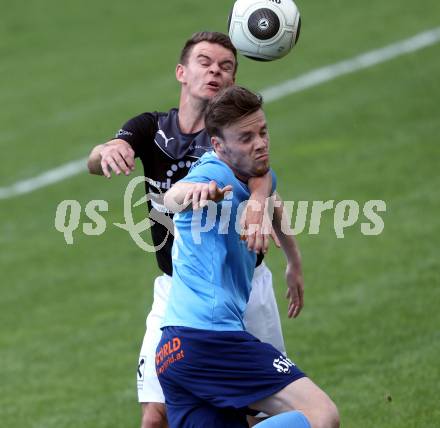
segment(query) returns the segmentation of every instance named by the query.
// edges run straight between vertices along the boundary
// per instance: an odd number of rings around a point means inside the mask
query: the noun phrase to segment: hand
[[[270,236],[272,239],[274,243],[277,248],[281,248],[281,244],[280,241],[273,228],[271,228]]]
[[[212,201],[217,202],[223,200],[226,192],[232,191],[232,186],[228,185],[222,188],[219,188],[216,182],[213,180],[208,183],[198,183],[191,187],[191,189],[187,192],[183,201],[183,205],[187,207],[191,202],[193,210],[197,210],[207,205],[207,201]]]
[[[261,252],[265,254],[267,253],[269,245],[269,241],[268,237],[270,237],[277,248],[281,248],[281,244],[279,239],[272,227],[270,219],[267,213],[259,214],[252,210],[243,212],[241,221],[240,222],[242,232],[241,239],[248,241],[248,249],[257,253]],[[257,223],[261,221],[263,225],[261,226]],[[271,231],[267,234],[268,229]],[[263,219],[261,220],[261,215]]]
[[[126,175],[128,175],[135,169],[134,152],[130,145],[126,141],[118,139],[119,140],[113,140],[103,145],[99,153],[101,160],[101,168],[104,174],[107,178],[111,178],[111,170],[118,176],[122,171]]]
[[[304,284],[301,267],[293,268],[292,264],[288,264],[285,275],[288,289],[286,295],[289,300],[288,309],[288,318],[296,318],[300,313],[304,305]]]
[[[242,233],[240,238],[247,241],[248,249],[257,253],[266,253],[269,245],[269,237],[272,236],[277,246],[279,246],[279,242],[273,231],[271,221],[265,205],[265,199],[251,197],[243,213],[240,221]]]

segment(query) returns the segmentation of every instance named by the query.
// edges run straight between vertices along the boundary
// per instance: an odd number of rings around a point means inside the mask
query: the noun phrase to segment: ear
[[[222,144],[218,137],[214,136],[212,137],[211,138],[211,144],[214,149],[215,152],[217,153],[222,152]]]
[[[185,66],[179,63],[176,67],[175,73],[177,81],[181,82],[179,83],[184,83],[185,70]]]

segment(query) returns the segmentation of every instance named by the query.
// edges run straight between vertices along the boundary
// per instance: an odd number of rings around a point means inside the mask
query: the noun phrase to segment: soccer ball
[[[240,53],[249,58],[261,61],[271,61],[285,56],[297,42],[300,32],[301,23],[300,14],[296,5],[292,0],[236,0],[229,16],[228,23],[229,36],[233,44]]]

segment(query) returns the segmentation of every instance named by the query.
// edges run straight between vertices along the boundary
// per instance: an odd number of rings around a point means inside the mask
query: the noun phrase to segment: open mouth
[[[215,90],[219,90],[220,88],[220,84],[218,82],[214,81],[211,81],[207,83],[207,86],[211,89]]]

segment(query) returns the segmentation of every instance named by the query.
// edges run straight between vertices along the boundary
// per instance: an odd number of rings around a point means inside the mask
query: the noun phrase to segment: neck
[[[196,99],[190,98],[181,94],[179,105],[179,112],[178,117],[180,130],[184,133],[188,134],[197,132],[201,130],[205,127],[204,118],[204,114],[207,103],[207,100]]]

